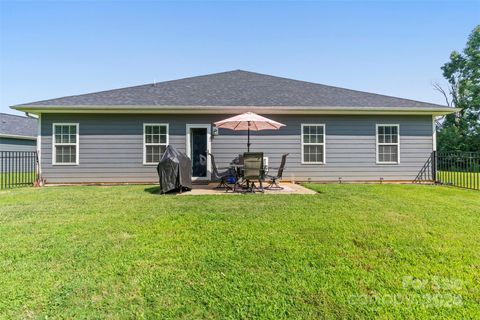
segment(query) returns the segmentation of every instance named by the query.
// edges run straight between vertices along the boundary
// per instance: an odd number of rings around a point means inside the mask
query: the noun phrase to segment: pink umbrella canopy
[[[224,120],[218,121],[214,123],[218,128],[224,128],[234,130],[251,130],[256,131],[274,129],[272,130],[277,130],[285,125],[252,112],[247,112]]]
[[[238,131],[243,130],[248,130],[248,141],[247,146],[249,152],[250,146],[250,130],[256,131],[265,130],[277,130],[286,125],[259,115],[252,112],[247,112],[224,120],[218,121],[214,123],[218,128],[222,128],[234,130]]]

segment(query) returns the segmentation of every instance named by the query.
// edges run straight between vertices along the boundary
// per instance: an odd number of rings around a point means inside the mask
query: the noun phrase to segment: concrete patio
[[[194,184],[192,190],[186,192],[178,193],[176,194],[181,196],[196,195],[241,195],[244,193],[238,192],[231,192],[233,191],[226,192],[222,189],[214,189],[219,183],[210,183],[208,184]],[[284,188],[281,190],[265,190],[264,194],[301,194],[303,195],[308,194],[316,194],[316,192],[312,190],[306,188],[300,185],[286,182],[284,183],[280,183],[280,186]],[[257,192],[254,194],[262,194],[261,192]]]

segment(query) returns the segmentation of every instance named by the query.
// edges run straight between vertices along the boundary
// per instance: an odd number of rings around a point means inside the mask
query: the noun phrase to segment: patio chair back
[[[239,154],[238,159],[240,165],[243,165],[244,163],[244,156],[243,154]]]
[[[243,165],[243,154],[240,154],[232,160],[231,164],[242,165]]]
[[[248,180],[260,180],[262,176],[263,164],[263,153],[259,152],[247,152],[245,153],[244,154],[244,178]]]
[[[207,151],[207,156],[208,154],[211,158],[211,163],[212,171],[214,178],[214,179],[218,179],[220,176],[215,160],[214,155],[208,152]]]
[[[279,169],[278,168],[277,178],[279,179],[283,178],[282,177],[286,162],[286,159],[289,154],[289,153],[282,155],[281,163]]]

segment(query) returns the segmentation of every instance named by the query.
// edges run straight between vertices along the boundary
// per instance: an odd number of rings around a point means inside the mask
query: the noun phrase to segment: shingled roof
[[[32,137],[36,137],[37,133],[37,120],[33,118],[26,117],[8,114],[0,113],[0,136],[11,136]]]
[[[291,79],[244,71],[238,70],[212,74],[156,83],[86,94],[65,97],[29,103],[13,107],[16,108],[26,106],[36,108],[47,106],[51,107],[60,106],[89,106],[100,109],[104,106],[131,106],[132,108],[144,106],[161,108],[165,107],[186,106],[235,107],[239,106],[248,107],[289,107],[368,108],[446,108],[446,106],[358,91]]]

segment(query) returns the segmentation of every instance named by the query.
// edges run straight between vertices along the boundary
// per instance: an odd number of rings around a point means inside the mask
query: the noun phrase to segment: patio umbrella
[[[247,145],[248,153],[250,150],[250,130],[256,131],[265,130],[277,130],[286,125],[259,115],[252,112],[247,112],[224,120],[218,121],[214,123],[218,128],[224,128],[233,130],[237,131],[246,130],[248,131],[248,140]]]

